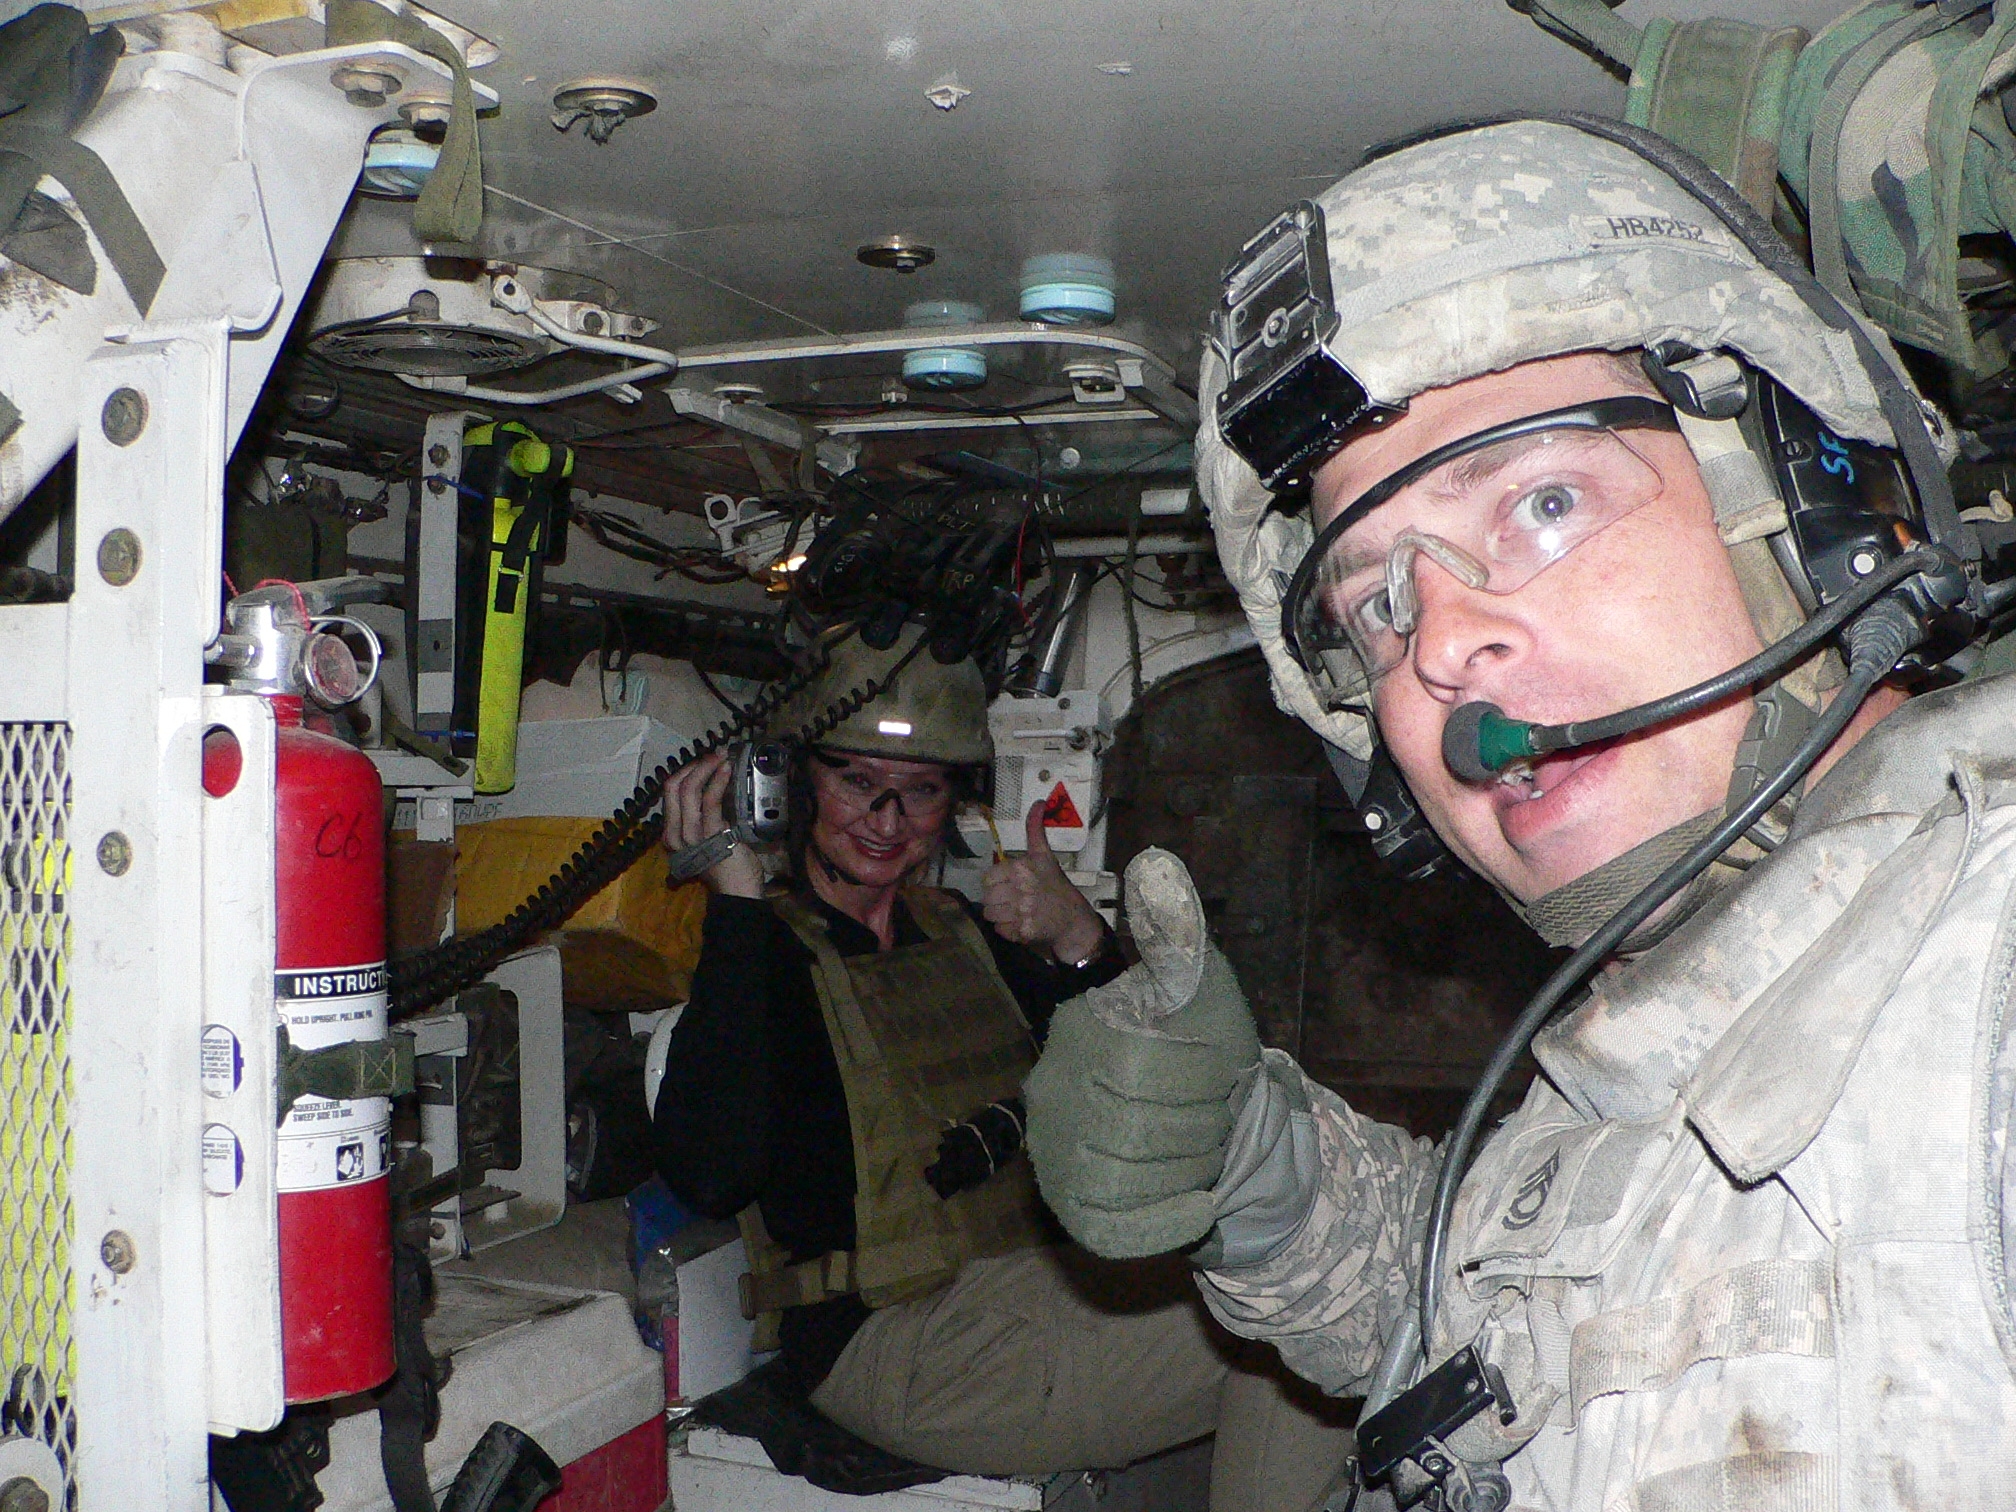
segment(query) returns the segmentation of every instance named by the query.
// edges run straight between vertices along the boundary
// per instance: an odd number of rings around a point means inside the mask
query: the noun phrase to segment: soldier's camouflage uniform
[[[1545,1075],[1476,1161],[1457,1206],[1434,1359],[1475,1338],[1507,1375],[1520,1415],[1502,1430],[1485,1414],[1451,1444],[1472,1462],[1506,1459],[1515,1508],[1653,1512],[1854,1507],[1925,1511],[2009,1506],[2016,1491],[2016,1341],[2008,1255],[2016,1174],[2007,1155],[2016,1066],[2008,1000],[2016,921],[2016,680],[2002,678],[1920,698],[1879,726],[1806,800],[1790,841],[1645,958],[1600,980],[1592,997],[1535,1045]],[[1309,1113],[1323,1157],[1311,1214],[1281,1250],[1259,1263],[1204,1273],[1207,1303],[1236,1332],[1273,1341],[1292,1365],[1335,1393],[1362,1390],[1400,1306],[1411,1305],[1435,1152],[1308,1084]]]
[[[2016,937],[2016,681],[2000,678],[1921,697],[1879,724],[1802,803],[1791,837],[1646,956],[1597,980],[1591,997],[1536,1043],[1543,1078],[1480,1154],[1455,1211],[1433,1361],[1475,1339],[1507,1376],[1519,1413],[1508,1427],[1486,1412],[1450,1440],[1465,1461],[1503,1464],[1517,1509],[1571,1512],[1721,1512],[1847,1508],[1937,1512],[2016,1505],[2016,1314],[2011,1314],[2008,1134],[2016,1071],[2006,998]],[[1783,382],[1840,434],[1895,444],[1845,328],[1829,325],[1686,194],[1626,152],[1563,126],[1528,123],[1447,137],[1372,163],[1322,196],[1339,327],[1328,348],[1379,403],[1563,351],[1681,344],[1733,351]],[[1334,1393],[1364,1391],[1401,1309],[1412,1306],[1436,1151],[1358,1115],[1270,1051],[1267,1079],[1282,1096],[1246,1100],[1218,1195],[1267,1166],[1257,1108],[1297,1108],[1293,1187],[1310,1198],[1306,1218],[1256,1247],[1231,1202],[1219,1207],[1226,1262],[1203,1274],[1209,1306],[1234,1331],[1273,1341],[1292,1365]],[[1212,410],[1225,373],[1216,353],[1205,362],[1199,472],[1225,564],[1267,656],[1278,702],[1358,758],[1370,751],[1369,708],[1345,667],[1305,673],[1281,640],[1280,595],[1311,536],[1308,521],[1277,510],[1250,468],[1220,440]],[[1775,640],[1764,540],[1787,526],[1773,483],[1754,452],[1683,421],[1760,634]]]

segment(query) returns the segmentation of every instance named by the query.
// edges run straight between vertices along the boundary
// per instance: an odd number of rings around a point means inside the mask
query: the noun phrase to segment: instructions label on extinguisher
[[[367,1181],[387,1173],[390,1154],[390,1101],[385,1098],[338,1100],[304,1096],[297,1100],[278,1130],[277,1188],[282,1192],[318,1191]],[[382,1040],[388,1033],[386,964],[382,963],[277,971],[274,994],[292,1045],[306,1051],[355,1040]]]

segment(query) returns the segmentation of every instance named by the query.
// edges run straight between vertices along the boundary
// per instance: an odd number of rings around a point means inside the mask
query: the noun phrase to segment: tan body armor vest
[[[1033,1172],[1021,1155],[977,1187],[942,1200],[924,1178],[946,1126],[998,1099],[1016,1096],[1036,1057],[1031,1033],[977,926],[955,897],[937,889],[907,888],[902,899],[925,939],[915,944],[843,959],[816,909],[793,897],[775,902],[777,912],[813,955],[812,975],[847,1100],[855,1169],[856,1247],[796,1264],[765,1233],[755,1205],[741,1215],[752,1271],[742,1279],[743,1312],[759,1320],[757,1348],[773,1340],[777,1310],[857,1292],[870,1309],[917,1299],[951,1283],[966,1260],[1007,1254],[1047,1242]]]

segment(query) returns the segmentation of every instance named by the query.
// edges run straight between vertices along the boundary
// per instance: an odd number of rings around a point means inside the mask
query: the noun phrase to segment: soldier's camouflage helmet
[[[1898,444],[1850,331],[1832,328],[1687,189],[1627,147],[1562,122],[1522,120],[1439,135],[1372,161],[1319,196],[1336,326],[1323,345],[1375,405],[1397,408],[1422,391],[1535,359],[1592,349],[1628,351],[1675,343],[1703,354],[1733,354],[1781,383],[1839,435],[1886,447]],[[1281,633],[1281,599],[1314,534],[1307,515],[1281,512],[1255,470],[1221,435],[1219,408],[1227,383],[1227,329],[1223,317],[1203,364],[1198,473],[1224,565],[1266,654],[1278,704],[1362,761],[1373,749],[1362,686],[1334,665],[1304,670]],[[1726,540],[1734,546],[1787,528],[1768,473],[1731,420],[1682,419]],[[1921,404],[1936,446],[1951,449],[1938,417]],[[1885,338],[1864,325],[1885,363],[1897,367]],[[1761,614],[1753,582],[1744,581],[1754,614]],[[1771,640],[1786,627],[1759,625]]]
[[[958,766],[988,766],[994,757],[987,716],[988,701],[984,675],[970,658],[948,665],[935,660],[928,647],[916,647],[926,628],[911,624],[887,649],[877,650],[852,633],[833,647],[827,668],[771,718],[768,727],[772,736],[784,737],[807,726],[826,709],[872,681],[893,683],[814,742],[821,749]]]

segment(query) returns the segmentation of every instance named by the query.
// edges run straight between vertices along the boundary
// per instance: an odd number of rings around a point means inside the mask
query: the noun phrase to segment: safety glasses
[[[1515,593],[1553,563],[1661,494],[1665,480],[1630,437],[1632,432],[1679,430],[1671,406],[1650,397],[1622,396],[1556,410],[1500,425],[1441,447],[1385,478],[1351,502],[1319,533],[1291,580],[1282,606],[1284,638],[1299,662],[1310,671],[1324,666],[1349,692],[1364,692],[1404,659],[1419,618],[1418,561],[1425,557],[1471,588],[1499,595]],[[1356,661],[1339,679],[1339,660]],[[1352,657],[1322,656],[1343,650]]]
[[[821,751],[815,753],[823,770],[820,789],[848,821],[892,805],[901,817],[941,817],[954,801],[953,785],[946,776],[935,772],[919,772],[894,779]]]

